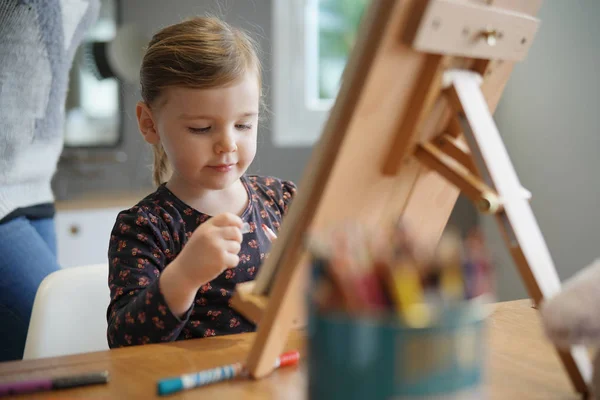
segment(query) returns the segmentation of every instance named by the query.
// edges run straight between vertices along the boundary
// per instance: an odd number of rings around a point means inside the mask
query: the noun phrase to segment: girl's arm
[[[180,295],[189,297],[188,307],[175,315],[167,304],[159,277],[175,265],[167,265],[175,253],[174,243],[164,223],[149,212],[135,207],[128,211],[120,213],[113,229],[108,252],[109,260],[109,276],[108,281],[111,294],[111,299],[107,313],[108,326],[107,333],[109,346],[113,348],[131,345],[171,341],[177,338],[189,317],[196,290],[180,285]]]

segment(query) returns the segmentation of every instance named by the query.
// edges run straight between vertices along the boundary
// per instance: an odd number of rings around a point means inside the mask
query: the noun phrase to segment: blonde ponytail
[[[169,162],[166,154],[161,144],[159,143],[154,145],[153,146],[153,182],[156,186],[160,186],[163,183],[168,180],[169,170]]]

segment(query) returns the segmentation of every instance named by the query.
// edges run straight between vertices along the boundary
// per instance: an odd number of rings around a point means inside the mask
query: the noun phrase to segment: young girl
[[[162,29],[152,38],[143,61],[140,77],[142,101],[137,104],[138,125],[143,137],[154,149],[154,180],[159,188],[132,208],[119,213],[112,232],[108,254],[110,263],[109,282],[111,300],[107,314],[109,347],[114,347],[254,331],[255,327],[228,305],[236,284],[254,279],[270,247],[273,231],[277,231],[295,193],[295,184],[274,178],[244,175],[256,152],[257,128],[261,91],[261,67],[252,41],[243,33],[214,18],[196,18]],[[250,224],[250,232],[243,235],[241,229],[244,223]]]

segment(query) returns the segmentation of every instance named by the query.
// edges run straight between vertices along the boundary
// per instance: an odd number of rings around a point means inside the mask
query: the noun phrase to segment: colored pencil
[[[469,235],[465,243],[456,231],[448,230],[444,233],[435,248],[421,246],[404,223],[400,221],[391,226],[391,231],[376,227],[372,232],[355,222],[338,225],[316,236],[312,231],[307,247],[312,256],[314,267],[313,271],[314,287],[312,294],[314,303],[321,312],[341,311],[351,315],[361,314],[366,315],[393,312],[410,327],[419,328],[431,325],[449,303],[468,301],[491,291],[491,265],[480,233],[476,232]]]

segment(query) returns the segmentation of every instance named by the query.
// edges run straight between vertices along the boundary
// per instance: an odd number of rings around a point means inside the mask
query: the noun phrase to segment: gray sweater
[[[0,0],[0,219],[18,208],[53,202],[51,183],[63,145],[65,103],[69,72],[75,52],[87,30],[97,17],[99,6],[98,0]]]

